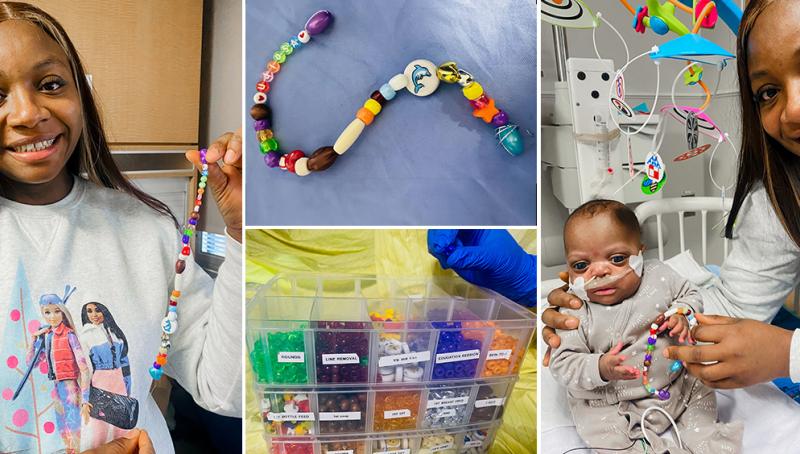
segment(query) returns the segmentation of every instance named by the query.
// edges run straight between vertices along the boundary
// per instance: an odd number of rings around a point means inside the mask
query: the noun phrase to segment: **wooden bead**
[[[250,109],[250,114],[253,120],[266,120],[271,123],[271,108],[264,104],[254,104]]]
[[[307,166],[310,171],[322,171],[327,169],[334,164],[339,155],[336,152],[333,147],[329,146],[325,147],[321,147],[314,152],[309,159]]]
[[[349,149],[358,138],[363,131],[366,125],[363,121],[357,118],[351,122],[339,136],[333,146],[336,153],[343,154]]]
[[[308,164],[309,158],[305,157],[301,157],[301,158],[294,162],[294,171],[296,175],[301,176],[306,176],[311,173],[308,168]]]
[[[373,121],[375,116],[371,111],[364,107],[361,107],[357,113],[356,117],[360,120],[366,125],[370,125]]]

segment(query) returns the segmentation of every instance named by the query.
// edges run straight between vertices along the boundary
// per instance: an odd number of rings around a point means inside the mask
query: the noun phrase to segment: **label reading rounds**
[[[304,352],[278,352],[278,363],[302,363],[305,361]]]

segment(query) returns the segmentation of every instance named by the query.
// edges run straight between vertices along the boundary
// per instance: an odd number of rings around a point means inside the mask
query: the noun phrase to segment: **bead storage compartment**
[[[433,387],[429,387],[427,391],[427,397],[424,404],[424,413],[422,423],[423,428],[430,428],[453,427],[461,425],[465,423],[470,411],[469,404],[472,399],[472,391],[475,386],[463,386],[455,387],[447,385],[436,385]]]
[[[499,382],[479,385],[476,394],[469,422],[476,423],[486,422],[502,418],[502,416],[506,400],[512,389],[507,383]]]

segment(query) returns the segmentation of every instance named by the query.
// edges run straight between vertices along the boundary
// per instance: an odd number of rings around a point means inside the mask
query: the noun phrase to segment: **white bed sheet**
[[[800,453],[800,406],[771,383],[766,383],[739,390],[717,391],[719,417],[721,422],[744,421],[743,445],[743,454],[760,453]],[[539,400],[540,418],[539,454],[559,454],[573,448],[586,446],[578,435],[566,402],[566,388],[555,382],[547,368],[541,368],[539,387],[541,391]],[[542,282],[539,287],[541,296],[540,307],[546,307],[546,294],[564,283],[556,279]],[[680,254],[667,262],[681,274],[692,276],[687,268],[688,262],[677,264],[675,259],[685,254]],[[539,348],[540,356],[544,354],[546,347],[539,336]]]

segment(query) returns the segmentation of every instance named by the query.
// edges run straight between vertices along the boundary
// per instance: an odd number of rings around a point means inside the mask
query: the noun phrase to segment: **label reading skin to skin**
[[[442,411],[438,412],[437,411],[436,417],[437,419],[441,419],[451,417],[455,417],[456,415],[456,410],[454,409],[443,409]]]
[[[428,400],[426,408],[428,409],[432,409],[444,407],[462,405],[466,405],[469,400],[469,396],[464,396],[462,397],[451,398]]]
[[[358,354],[354,353],[343,353],[339,354],[322,354],[322,361],[324,365],[356,364],[358,364],[360,361]]]
[[[480,400],[475,401],[475,408],[481,408],[493,406],[500,406],[504,405],[505,398],[493,398]]]
[[[384,419],[393,419],[410,417],[411,413],[410,409],[398,409],[394,410],[384,411]]]
[[[443,451],[448,449],[452,449],[454,447],[454,443],[450,442],[442,444],[436,445],[430,448],[430,452],[436,452]]]
[[[361,412],[319,412],[319,421],[329,421],[352,420],[361,420]]]
[[[479,359],[480,355],[480,350],[474,349],[476,350],[470,350],[455,352],[445,353],[441,353],[436,355],[436,363],[445,363]]]
[[[304,352],[278,352],[278,363],[301,363],[305,362],[305,357]]]
[[[464,448],[470,448],[481,447],[483,444],[483,442],[478,440],[472,440],[474,441],[469,441],[464,443]]]
[[[512,350],[510,349],[504,349],[500,350],[492,350],[488,352],[487,360],[508,360],[511,358]]]
[[[379,367],[386,367],[409,364],[412,363],[425,362],[430,360],[430,352],[426,351],[422,352],[414,352],[406,354],[384,356],[379,359]]]
[[[269,412],[266,418],[270,421],[314,421],[314,412],[302,413],[285,413]]]

